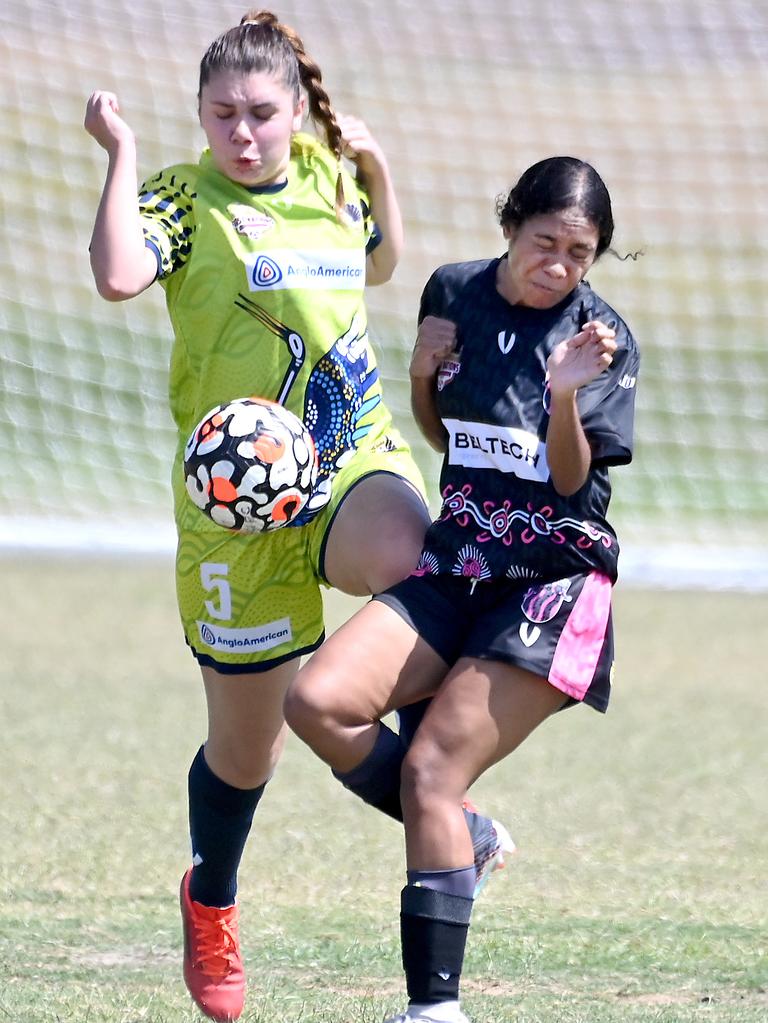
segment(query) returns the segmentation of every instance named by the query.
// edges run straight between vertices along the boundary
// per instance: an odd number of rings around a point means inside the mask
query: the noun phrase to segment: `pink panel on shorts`
[[[580,702],[589,688],[599,661],[609,616],[612,586],[610,579],[602,573],[594,572],[587,577],[558,641],[552,662],[548,680],[553,685]]]

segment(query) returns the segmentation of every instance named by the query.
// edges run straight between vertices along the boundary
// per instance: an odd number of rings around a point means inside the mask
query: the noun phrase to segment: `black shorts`
[[[613,660],[613,638],[610,579],[600,572],[590,572],[547,582],[510,580],[482,581],[472,587],[470,579],[456,576],[413,575],[374,598],[393,608],[450,666],[461,657],[495,660],[516,665],[542,677],[573,700],[583,702],[602,712],[608,708]]]

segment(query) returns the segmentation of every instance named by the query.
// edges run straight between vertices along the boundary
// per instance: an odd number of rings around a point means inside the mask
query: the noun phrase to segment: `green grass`
[[[768,612],[768,595],[623,591],[616,594],[619,660],[613,706],[606,718],[580,708],[557,716],[476,787],[476,800],[509,823],[521,851],[478,902],[470,934],[464,982],[464,1007],[475,1023],[763,1023],[768,1017],[768,923],[764,658],[758,644]],[[2,569],[8,605],[2,619],[2,795],[0,815],[0,1019],[23,1023],[189,1023],[197,1019],[181,982],[177,884],[187,859],[186,768],[202,736],[204,709],[201,687],[177,625],[170,564],[4,559]],[[241,872],[242,932],[251,986],[244,1023],[375,1023],[404,1004],[396,918],[403,873],[401,830],[346,794],[299,743],[293,740],[260,808]],[[329,620],[337,624],[356,604],[332,599]]]

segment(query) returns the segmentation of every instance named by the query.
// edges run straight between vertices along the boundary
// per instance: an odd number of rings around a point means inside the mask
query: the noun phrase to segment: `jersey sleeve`
[[[347,210],[354,217],[358,215],[358,209],[362,217],[363,231],[366,243],[365,248],[366,256],[371,254],[378,246],[383,239],[382,231],[373,217],[368,194],[358,181],[352,178],[357,200],[359,207],[355,204],[347,204]],[[345,190],[348,183],[345,179]]]
[[[632,460],[633,448],[635,396],[639,364],[639,353],[634,339],[622,322],[616,324],[618,349],[610,366],[595,380],[579,391],[577,401],[583,428],[591,446],[593,465],[616,465],[627,464]]]
[[[365,237],[366,241],[365,250],[366,256],[371,254],[379,245],[383,239],[383,234],[377,222],[373,219],[368,199],[364,192],[359,194],[361,205]]]
[[[170,276],[185,264],[191,252],[193,236],[195,231],[194,204],[195,194],[193,184],[186,178],[181,168],[170,168],[145,181],[139,189],[139,210],[146,246],[154,252],[158,265],[158,278],[161,280]]]
[[[444,288],[441,281],[441,272],[439,267],[431,276],[427,282],[422,293],[418,317],[419,324],[429,315],[440,317],[445,315],[444,310]]]

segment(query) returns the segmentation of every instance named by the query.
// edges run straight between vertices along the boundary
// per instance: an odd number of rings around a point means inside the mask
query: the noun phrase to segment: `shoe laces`
[[[221,977],[228,975],[236,965],[239,957],[237,923],[221,919],[217,920],[204,920],[192,918],[195,934],[196,965],[207,975]]]

